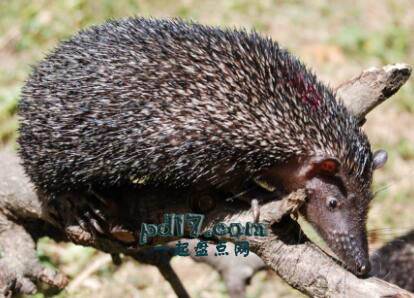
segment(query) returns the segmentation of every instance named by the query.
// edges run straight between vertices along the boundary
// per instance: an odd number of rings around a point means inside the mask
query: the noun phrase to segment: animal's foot
[[[65,226],[65,232],[68,238],[73,242],[77,244],[88,245],[88,244],[93,242],[94,236],[90,233],[81,227],[77,225],[73,225],[69,226]]]
[[[56,211],[59,218],[59,222],[64,223],[65,229],[69,238],[76,243],[87,243],[93,240],[96,236],[108,233],[109,229],[109,224],[108,224],[110,216],[107,211],[106,202],[102,201],[102,197],[97,198],[94,194],[88,193],[73,192],[63,194],[54,199],[51,203]]]
[[[73,242],[81,244],[87,244],[92,242],[98,237],[107,237],[125,243],[134,243],[137,239],[134,233],[136,229],[126,227],[131,223],[127,220],[128,216],[124,216],[120,213],[120,209],[129,209],[125,207],[119,206],[119,202],[122,202],[122,194],[117,194],[120,198],[115,199],[106,194],[89,189],[87,192],[76,192],[63,194],[56,198],[54,203],[59,219],[58,221],[65,224],[65,230],[67,235]]]
[[[137,239],[132,231],[131,231],[124,227],[120,225],[115,225],[110,228],[110,233],[115,239],[124,243],[133,243],[137,241]]]
[[[102,201],[102,197],[98,199],[94,194],[90,195],[89,194],[83,197],[82,198],[81,202],[78,202],[75,218],[76,223],[85,231],[90,234],[94,237],[98,235],[102,235],[108,233],[108,224],[109,216],[106,212],[106,204]]]

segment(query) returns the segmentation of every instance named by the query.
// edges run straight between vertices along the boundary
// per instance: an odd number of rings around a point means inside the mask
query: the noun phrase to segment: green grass
[[[378,58],[381,63],[386,64],[402,60],[413,50],[411,42],[411,38],[410,31],[406,28],[398,26],[394,24],[387,24],[382,30],[370,32],[365,31],[359,26],[352,25],[344,27],[337,37],[333,37],[333,42],[341,46],[344,51],[350,56],[359,56],[362,58]]]
[[[409,160],[413,160],[414,158],[414,144],[409,140],[405,139],[401,139],[398,144],[396,148],[396,149],[398,153],[401,157],[402,159],[407,161]]]

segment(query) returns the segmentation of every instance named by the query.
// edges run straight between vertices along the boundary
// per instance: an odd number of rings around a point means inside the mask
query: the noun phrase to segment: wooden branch
[[[92,235],[83,233],[82,228],[69,220],[63,222],[55,219],[53,207],[41,205],[42,200],[37,197],[16,156],[9,152],[1,152],[0,158],[0,213],[8,220],[20,225],[36,239],[42,235],[48,235],[57,240],[70,240],[80,244],[92,246],[115,255],[121,253],[137,258],[145,247],[136,245],[142,223],[159,223],[163,213],[190,213],[189,198],[198,195],[193,193],[180,193],[169,190],[163,190],[147,192],[128,192],[116,194],[125,204],[124,209],[129,213],[133,212],[134,226],[131,227],[126,217],[120,217],[120,221],[125,220],[116,239],[110,237],[106,230],[101,234]],[[270,224],[269,235],[265,237],[249,238],[251,248],[268,266],[279,274],[288,284],[309,295],[318,297],[329,296],[375,297],[400,294],[409,297],[409,293],[391,284],[375,278],[359,279],[344,269],[328,256],[305,238],[298,224],[289,215],[304,201],[304,192],[298,191],[278,201],[272,201],[260,207],[261,220]],[[357,78],[343,84],[336,90],[350,110],[363,119],[366,113],[395,92],[407,79],[411,69],[406,66],[389,66],[376,71],[374,76],[372,70],[365,71]],[[220,222],[229,223],[252,221],[252,215],[248,206],[242,202],[228,202],[215,198],[216,205],[213,211],[207,212],[202,231],[206,231],[212,228],[214,224]],[[12,274],[4,276],[0,267],[0,287],[15,290],[10,284],[27,281]],[[72,199],[76,206],[88,198],[79,197],[67,198],[67,206],[62,202],[61,208],[67,208],[67,215],[74,211],[69,204]],[[0,247],[3,241],[20,233],[10,234],[10,226],[0,230]],[[149,246],[159,243],[165,243],[174,239],[157,237],[150,242]],[[18,276],[29,276],[33,280],[38,279],[36,274],[28,274],[21,269],[17,269]],[[12,247],[25,246],[23,242],[10,242]],[[33,260],[33,255],[27,254],[27,261]],[[57,278],[50,283],[59,285]],[[357,109],[358,104],[350,104],[354,100],[360,103]],[[358,97],[359,92],[364,95]],[[29,248],[34,251],[34,247]]]
[[[0,297],[11,297],[13,293],[34,294],[37,290],[34,281],[40,281],[55,287],[62,289],[67,285],[68,281],[65,276],[49,268],[43,266],[37,258],[36,250],[33,238],[22,226],[8,220],[5,216],[0,213]]]
[[[350,112],[360,119],[361,123],[365,122],[365,115],[377,106],[393,95],[403,86],[410,76],[413,68],[407,64],[400,63],[398,64],[388,65],[381,68],[371,68],[364,71],[359,75],[350,80],[339,85],[336,89],[336,94],[344,103]]]
[[[190,298],[190,296],[176,273],[175,272],[171,265],[171,260],[174,255],[174,249],[170,247],[170,248],[161,252],[157,251],[153,248],[146,249],[138,252],[131,255],[139,262],[147,264],[156,266],[161,274],[170,284],[177,296],[181,298]]]

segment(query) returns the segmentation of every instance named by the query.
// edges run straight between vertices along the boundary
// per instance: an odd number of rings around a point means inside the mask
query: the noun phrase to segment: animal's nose
[[[356,274],[359,276],[363,276],[369,273],[371,269],[370,262],[368,261],[364,262],[361,262],[357,263],[356,268]]]

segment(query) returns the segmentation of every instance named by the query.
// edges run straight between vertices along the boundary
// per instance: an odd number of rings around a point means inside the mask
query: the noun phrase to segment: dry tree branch
[[[399,64],[388,65],[381,68],[371,68],[364,71],[357,76],[339,85],[336,89],[337,96],[341,99],[350,111],[352,113],[360,119],[361,123],[365,122],[365,116],[377,106],[396,93],[406,82],[410,76],[412,69],[410,65],[402,63],[397,63]]]
[[[122,253],[142,260],[143,247],[136,245],[137,232],[143,222],[154,223],[159,222],[161,213],[188,213],[192,211],[187,201],[193,194],[166,192],[140,194],[139,201],[136,193],[119,194],[132,205],[127,208],[134,211],[134,230],[121,229],[116,239],[104,235],[90,235],[82,233],[82,229],[72,222],[62,222],[55,219],[53,207],[41,205],[44,200],[38,197],[19,163],[19,159],[12,153],[5,151],[0,153],[0,238],[0,245],[3,256],[0,260],[0,297],[22,292],[31,292],[35,290],[32,281],[44,281],[52,285],[62,288],[66,285],[66,280],[61,274],[46,272],[36,259],[34,242],[41,236],[49,236],[58,241],[73,241],[80,244],[91,246],[114,255]],[[268,266],[275,271],[291,286],[311,296],[318,297],[338,296],[363,297],[371,297],[405,295],[409,297],[410,293],[377,278],[359,279],[344,269],[303,236],[299,226],[289,215],[304,199],[304,192],[298,191],[278,201],[273,201],[260,206],[261,220],[269,223],[269,236],[263,237],[249,238],[251,250],[261,257]],[[398,64],[376,69],[369,69],[357,77],[339,86],[336,91],[350,110],[362,120],[369,111],[396,92],[410,76],[411,69],[408,65]],[[213,211],[207,212],[202,231],[206,231],[218,222],[230,223],[251,221],[252,215],[248,207],[241,202],[227,202],[217,199]],[[176,290],[180,288],[179,279],[169,274],[165,274]],[[150,244],[165,243],[173,239],[154,238]],[[73,198],[77,203],[86,198],[80,197]],[[70,206],[63,206],[70,213]],[[27,253],[12,254],[23,250]],[[125,222],[126,227],[131,223]]]

